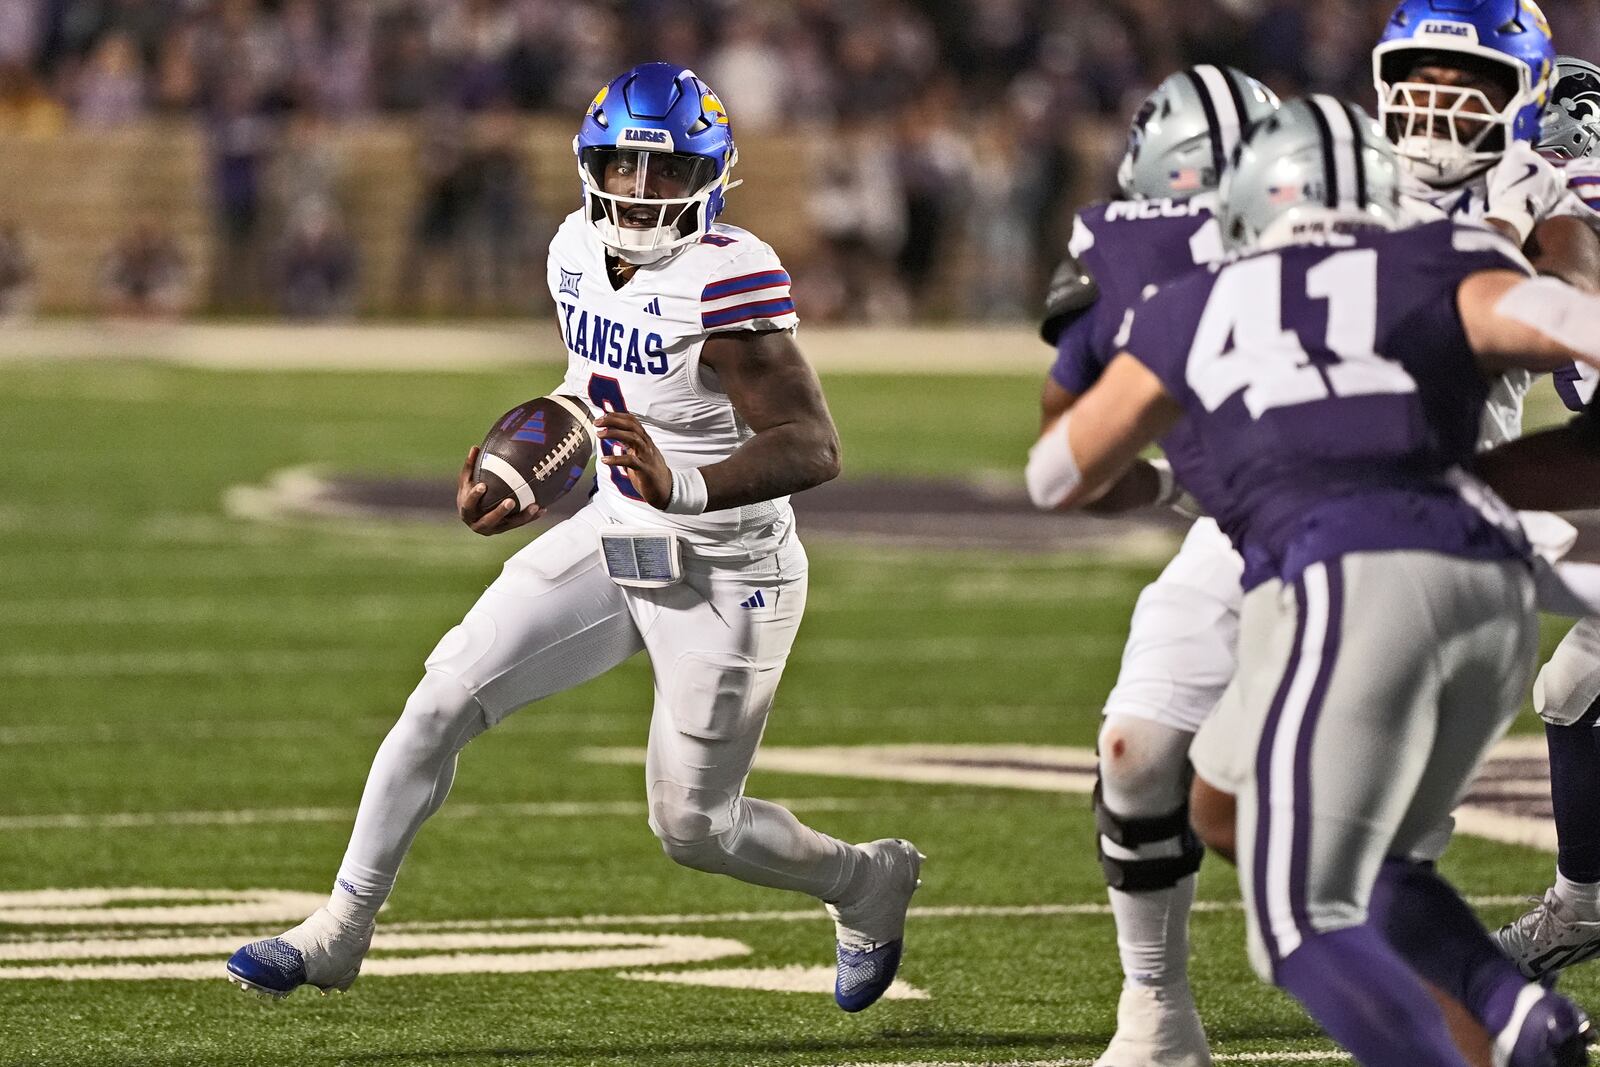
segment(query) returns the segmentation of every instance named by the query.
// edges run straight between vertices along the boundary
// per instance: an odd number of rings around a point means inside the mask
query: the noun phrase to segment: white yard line
[[[419,603],[466,608],[471,598],[460,592],[424,592],[412,594],[276,594],[268,592],[233,600],[197,595],[141,595],[45,598],[39,597],[0,598],[0,614],[7,628],[58,626],[196,625],[252,619],[276,619],[286,613],[362,621],[380,621],[414,613]],[[807,615],[881,612],[888,594],[897,602],[987,605],[1001,610],[1021,600],[1067,603],[1088,600],[1131,599],[1143,585],[1137,580],[1105,576],[1089,580],[1066,580],[1053,585],[1032,575],[1002,581],[964,574],[946,581],[914,586],[898,576],[869,588],[855,580],[807,604]],[[1076,638],[1065,633],[1058,638],[1064,646]]]
[[[480,930],[623,926],[683,926],[783,922],[808,922],[816,919],[819,911],[815,907],[777,910],[695,913],[582,915],[578,916],[388,924],[385,928],[399,931]],[[913,906],[908,913],[911,919],[1077,918],[1110,916],[1110,904],[1089,902],[1016,905],[967,905]],[[1466,898],[1473,907],[1495,907],[1527,903],[1525,896],[1499,895]],[[1195,913],[1210,914],[1237,912],[1243,908],[1239,901],[1196,901]]]
[[[204,890],[133,887],[116,889],[55,889],[0,893],[0,921],[45,927],[74,927],[61,933],[39,928],[24,935],[0,934],[0,959],[43,958],[48,950],[19,947],[36,944],[91,944],[99,947],[79,954],[101,956],[142,955],[160,938],[168,946],[199,936],[191,931],[294,921],[326,901],[325,894],[271,890]],[[509,931],[568,931],[603,928],[670,928],[777,923],[814,923],[822,920],[822,911],[816,907],[728,912],[593,914],[483,920],[382,922],[386,945],[398,948],[406,943],[390,939],[412,935],[469,934],[495,935]],[[1105,918],[1112,914],[1109,904],[1090,902],[1017,905],[954,905],[911,907],[908,917],[920,923],[940,920],[1045,919]],[[1243,906],[1237,901],[1197,901],[1193,911],[1204,915],[1238,913]],[[1473,907],[1499,907],[1526,903],[1526,897],[1501,895],[1466,898]],[[204,946],[193,951],[208,951],[224,942],[202,938]],[[246,935],[217,933],[216,937],[234,941]]]
[[[0,831],[79,829],[126,829],[173,826],[232,826],[287,823],[350,823],[355,817],[355,804],[345,806],[227,810],[202,810],[155,812],[59,813],[0,817]],[[442,807],[438,817],[455,818],[508,817],[551,818],[637,817],[646,813],[644,804],[633,801],[604,802],[540,802],[483,804],[457,803]],[[792,810],[827,811],[873,810],[903,799],[893,797],[820,797],[812,798],[786,798],[775,801]]]
[[[0,655],[0,677],[137,677],[271,675],[276,676],[339,673],[384,673],[397,669],[392,654],[366,649],[270,650],[189,649],[181,652],[155,652],[13,653]],[[868,644],[856,639],[817,639],[801,643],[791,658],[796,662],[868,664],[889,662],[937,664],[972,660],[1036,662],[1045,656],[1059,659],[1101,655],[1120,648],[1123,640],[1113,635],[1077,635],[1070,640],[1054,637],[1021,638],[1003,634],[980,634],[963,637],[880,637]]]

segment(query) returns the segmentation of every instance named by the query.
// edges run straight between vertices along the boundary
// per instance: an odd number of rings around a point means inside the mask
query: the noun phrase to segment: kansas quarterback
[[[889,988],[900,962],[905,917],[923,858],[909,842],[891,838],[854,846],[813,830],[777,804],[746,797],[743,789],[806,603],[808,559],[796,533],[788,495],[831,480],[840,469],[838,437],[816,376],[797,346],[789,277],[772,248],[745,230],[719,222],[737,155],[727,111],[710,87],[682,66],[651,62],[622,73],[593,97],[574,142],[583,200],[551,240],[547,275],[569,364],[559,392],[588,399],[603,455],[589,505],[509,558],[501,575],[427,658],[425,674],[376,756],[330,901],[298,927],[239,949],[227,963],[233,981],[270,996],[283,997],[301,984],[341,990],[354,982],[372,938],[377,913],[419,828],[447,797],[460,749],[515,710],[594,678],[644,649],[652,662],[655,695],[646,758],[649,825],[672,860],[690,867],[823,900],[836,925],[837,1003],[848,1012],[868,1007]],[[460,517],[478,534],[495,535],[539,518],[537,505],[518,512],[514,498],[483,512],[484,485],[472,483],[473,449],[457,482]]]

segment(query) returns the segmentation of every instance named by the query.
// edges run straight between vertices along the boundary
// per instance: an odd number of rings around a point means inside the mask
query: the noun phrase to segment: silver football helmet
[[[1361,228],[1395,229],[1401,224],[1401,172],[1394,147],[1361,109],[1326,95],[1315,95],[1291,101],[1252,129],[1237,150],[1221,184],[1219,217],[1224,239],[1230,250],[1245,250],[1299,243],[1322,243]]]
[[[1540,131],[1536,147],[1541,151],[1561,158],[1600,157],[1600,66],[1573,57],[1561,56],[1557,58],[1552,90],[1541,117]]]
[[[1262,83],[1229,66],[1197,65],[1167,77],[1142,104],[1131,125],[1126,151],[1118,169],[1118,180],[1123,196],[1129,199],[1184,198],[1216,188],[1227,161],[1246,128],[1274,112],[1280,104],[1276,95]]]

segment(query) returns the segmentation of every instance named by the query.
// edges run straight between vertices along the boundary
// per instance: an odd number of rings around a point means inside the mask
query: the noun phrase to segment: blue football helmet
[[[1373,53],[1380,122],[1412,173],[1434,187],[1455,186],[1491,166],[1514,141],[1534,141],[1556,60],[1549,24],[1534,0],[1401,0]],[[1452,67],[1484,75],[1502,85],[1508,101],[1497,109],[1480,89],[1406,80],[1421,65]]]
[[[1557,59],[1553,86],[1541,122],[1541,129],[1537,148],[1543,153],[1564,159],[1600,156],[1600,67],[1578,58],[1562,56]]]
[[[685,67],[661,62],[638,65],[602,87],[589,106],[573,143],[589,218],[605,246],[618,257],[635,264],[654,263],[699,240],[723,209],[725,193],[739,183],[728,180],[737,157],[727,111],[711,88]]]

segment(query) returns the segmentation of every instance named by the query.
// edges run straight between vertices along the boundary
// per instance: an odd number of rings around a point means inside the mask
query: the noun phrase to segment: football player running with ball
[[[1367,1067],[1465,1067],[1442,1017],[1417,976],[1463,956],[1498,958],[1498,969],[1479,968],[1482,1019],[1495,1038],[1495,1062],[1513,1067],[1574,1067],[1586,1061],[1587,1021],[1568,1001],[1526,980],[1502,957],[1466,905],[1416,852],[1449,812],[1519,707],[1538,633],[1530,548],[1515,515],[1469,474],[1491,386],[1507,368],[1544,372],[1574,358],[1600,367],[1600,298],[1535,273],[1514,245],[1492,232],[1443,220],[1405,230],[1395,150],[1357,109],[1325,96],[1290,103],[1251,130],[1222,186],[1221,227],[1236,256],[1170,283],[1138,307],[1101,379],[1034,446],[1026,478],[1040,506],[1080,507],[1116,481],[1145,445],[1186,423],[1199,444],[1171,456],[1244,559],[1238,677],[1194,741],[1193,764],[1212,796],[1238,796],[1237,856],[1252,962],[1263,977],[1295,995],[1327,1032]],[[1433,938],[1399,947],[1368,916],[1368,903],[1381,879],[1396,911],[1418,914]],[[1233,818],[1216,819],[1206,790],[1194,792],[1195,823],[1213,847],[1234,848]]]
[[[593,98],[574,142],[585,203],[560,226],[549,251],[548,281],[570,362],[559,392],[588,398],[603,452],[596,495],[586,507],[512,556],[499,577],[426,659],[424,676],[377,753],[329,904],[278,937],[245,945],[227,963],[235,983],[278,998],[305,983],[329,991],[354,982],[373,936],[375,920],[418,829],[446,800],[460,749],[515,710],[598,676],[644,649],[652,662],[655,693],[646,760],[649,824],[669,857],[683,865],[824,901],[836,925],[837,1003],[849,1012],[872,1005],[891,985],[901,957],[904,921],[923,858],[909,842],[890,838],[855,846],[813,830],[778,805],[744,796],[744,788],[806,601],[807,563],[787,497],[837,476],[840,445],[817,378],[795,344],[790,279],[770,247],[745,230],[717,222],[737,157],[726,111],[709,87],[686,68],[652,62],[623,73]],[[498,534],[538,518],[537,507],[515,514],[515,499],[482,514],[470,475],[475,449],[462,468],[457,495],[462,519],[480,534]]]

